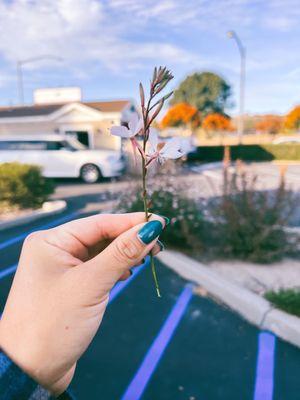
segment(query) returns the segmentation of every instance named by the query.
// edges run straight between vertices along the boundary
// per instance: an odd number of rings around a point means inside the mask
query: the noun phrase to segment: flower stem
[[[158,297],[161,298],[161,295],[158,281],[157,277],[155,264],[153,255],[151,253],[150,255],[150,259],[151,269],[154,281],[157,294]]]
[[[149,219],[148,201],[147,190],[146,179],[147,171],[146,162],[144,158],[142,158],[142,195],[144,207],[145,217],[146,223]],[[157,294],[158,297],[161,297],[158,280],[157,277],[155,263],[154,258],[152,253],[150,253],[150,262],[152,274]]]

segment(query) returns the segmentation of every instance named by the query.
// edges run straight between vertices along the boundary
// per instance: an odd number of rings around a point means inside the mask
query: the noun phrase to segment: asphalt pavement
[[[88,350],[79,362],[71,388],[78,400],[98,399],[103,400],[222,400],[300,400],[300,350],[280,340],[270,333],[260,331],[226,308],[208,297],[201,297],[191,284],[183,280],[163,265],[158,264],[158,273],[163,296],[160,300],[156,296],[149,267],[147,263],[137,269],[129,280],[116,286],[112,292],[109,305],[100,329]],[[61,185],[58,191],[68,198],[69,207],[63,214],[0,232],[0,312],[3,308],[13,277],[13,272],[19,256],[22,242],[27,233],[33,230],[44,229],[71,219],[88,215],[88,203],[99,204],[107,198],[107,186],[96,185],[87,190],[87,186],[72,182],[68,185]],[[118,183],[108,183],[110,189],[114,185],[113,194],[118,192]]]

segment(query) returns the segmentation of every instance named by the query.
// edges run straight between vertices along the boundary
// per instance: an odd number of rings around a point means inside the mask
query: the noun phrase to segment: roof
[[[59,104],[31,105],[29,106],[20,106],[0,107],[0,118],[30,117],[31,116],[43,116],[51,114],[67,104],[71,103],[61,103]],[[115,101],[109,101],[87,102],[78,102],[84,105],[95,109],[99,111],[106,112],[121,112],[130,102],[130,100],[117,100]]]
[[[33,116],[39,116],[48,115],[57,110],[63,106],[62,104],[52,104],[50,105],[45,105],[23,106],[1,107],[0,108],[0,118],[20,117]]]
[[[44,133],[37,135],[32,135],[28,134],[20,135],[0,136],[0,142],[5,141],[44,141],[58,141],[65,140],[65,136],[56,134],[42,134]]]
[[[91,107],[103,112],[117,112],[122,111],[129,103],[130,105],[130,100],[118,100],[114,101],[110,101],[90,102],[83,102],[84,105]]]

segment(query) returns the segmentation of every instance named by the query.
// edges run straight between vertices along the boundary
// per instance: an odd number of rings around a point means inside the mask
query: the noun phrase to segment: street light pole
[[[38,61],[50,59],[58,61],[64,60],[60,57],[49,55],[42,55],[40,56],[26,59],[20,60],[17,61],[17,83],[18,97],[19,103],[20,105],[24,105],[24,91],[23,72],[23,65],[26,64]]]
[[[24,103],[24,97],[23,82],[23,78],[22,63],[19,61],[17,61],[17,84],[18,94],[19,104],[23,105]]]
[[[244,132],[244,116],[245,94],[245,88],[246,66],[246,49],[243,45],[239,37],[236,33],[235,31],[229,31],[227,34],[229,38],[230,38],[234,39],[237,45],[240,55],[240,87],[239,106],[239,110],[238,129],[239,145],[240,143],[241,145]]]

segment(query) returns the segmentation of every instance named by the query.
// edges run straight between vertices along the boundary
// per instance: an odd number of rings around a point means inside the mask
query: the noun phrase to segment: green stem
[[[149,216],[147,192],[146,179],[147,169],[146,164],[144,158],[142,158],[142,194],[144,207],[145,217],[146,222],[149,220]],[[150,262],[153,279],[154,281],[157,294],[158,297],[161,297],[158,281],[157,277],[155,264],[154,259],[152,252],[150,254]]]

